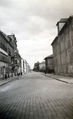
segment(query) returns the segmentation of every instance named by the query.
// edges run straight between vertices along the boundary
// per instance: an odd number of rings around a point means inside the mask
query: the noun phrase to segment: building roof
[[[64,23],[69,19],[67,18],[62,18],[61,20],[60,18],[60,22],[59,20],[56,25],[58,25],[60,23]]]
[[[57,35],[51,44],[52,46],[53,44],[58,38],[58,37]]]
[[[43,61],[38,64],[44,64],[46,62],[44,61]]]
[[[9,39],[6,34],[1,31],[0,32],[0,33],[6,40],[7,41],[9,42]]]
[[[64,21],[66,20],[65,24],[64,25],[60,31],[58,35],[53,41],[51,44],[52,46],[53,44],[58,38],[58,37],[63,31],[67,25],[73,18],[73,16],[68,17],[70,18],[60,19]],[[63,23],[63,22],[62,21],[62,23]]]
[[[5,40],[10,44],[10,46],[14,48],[13,42],[9,42],[11,41],[11,37],[10,36],[12,35],[6,35],[4,32],[0,31],[0,33]],[[16,38],[15,39],[16,41]]]
[[[48,59],[53,58],[53,55],[54,54],[50,55],[44,58],[44,60]]]

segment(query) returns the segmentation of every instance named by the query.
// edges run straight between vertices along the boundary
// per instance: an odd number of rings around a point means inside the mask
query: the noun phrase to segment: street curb
[[[12,81],[18,78],[19,77],[13,77],[12,79],[5,82],[1,84],[0,85],[1,86],[2,86]],[[15,79],[14,79],[14,78],[15,78]]]
[[[52,78],[58,81],[63,82],[69,84],[73,84],[73,83],[69,83],[68,81],[64,81],[58,78],[56,78],[52,76],[50,76],[43,74],[43,75],[48,77],[51,78]]]
[[[55,79],[61,82],[68,83],[69,83],[69,82],[61,80],[62,79],[56,78],[51,76],[51,78]],[[49,76],[48,75],[48,77],[49,77]]]

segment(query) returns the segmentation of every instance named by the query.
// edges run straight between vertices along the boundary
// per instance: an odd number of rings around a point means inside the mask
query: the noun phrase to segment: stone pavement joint
[[[7,79],[0,79],[0,86],[2,86],[8,83],[9,82],[10,82],[18,78],[18,76],[14,76],[16,77],[11,77]]]

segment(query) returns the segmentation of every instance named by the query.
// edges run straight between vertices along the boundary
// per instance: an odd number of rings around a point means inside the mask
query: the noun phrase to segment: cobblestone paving
[[[0,88],[0,119],[73,119],[73,84],[67,84],[63,82],[60,82],[54,79],[49,78],[40,74],[41,73],[29,73],[29,74],[24,76],[21,80],[19,79],[9,83],[1,87]]]

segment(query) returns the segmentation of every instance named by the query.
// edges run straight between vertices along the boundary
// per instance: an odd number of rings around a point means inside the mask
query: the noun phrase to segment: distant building
[[[34,70],[35,71],[39,71],[39,62],[36,62],[34,65],[33,71]]]
[[[68,17],[70,18],[60,20],[57,24],[58,31],[58,35],[54,40],[52,43],[54,58],[55,73],[58,74],[64,75],[73,76],[73,16]]]
[[[27,62],[27,66],[26,64],[27,68],[26,73],[29,73],[30,71],[30,67],[28,63]]]
[[[21,58],[21,68],[22,74],[29,73],[30,71],[30,67],[26,60]]]
[[[54,64],[53,55],[49,55],[51,56],[45,57],[44,61],[45,59],[45,63],[46,69],[45,67],[46,73],[54,73]]]
[[[17,46],[17,42],[16,38],[14,34],[10,34],[12,35],[7,35],[7,36],[9,40],[8,44],[10,42],[11,45],[12,43],[13,48],[14,49],[9,48],[9,52],[11,52],[13,49],[13,52],[10,56],[11,62],[10,66],[11,68],[11,74],[13,75],[17,75],[16,66],[17,68],[16,64],[17,60],[16,62],[16,55],[18,52]],[[18,68],[17,69],[18,71]]]
[[[39,71],[41,72],[45,72],[46,66],[45,65],[45,61],[44,61],[40,63],[39,64]]]
[[[21,57],[17,49],[14,54],[14,67],[15,65],[14,72],[15,75],[20,75],[22,73],[21,70]]]
[[[21,72],[23,75],[24,71],[24,61],[22,57],[21,59]]]

